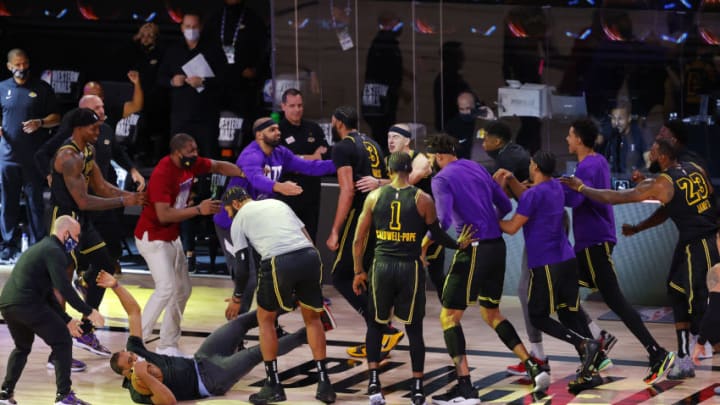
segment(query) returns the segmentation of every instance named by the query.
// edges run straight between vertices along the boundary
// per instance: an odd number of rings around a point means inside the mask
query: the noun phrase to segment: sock
[[[600,338],[602,330],[594,321],[592,321],[587,324],[592,334],[594,340],[595,339],[596,340]]]
[[[326,368],[326,359],[321,359],[323,360],[316,360],[316,366],[318,374],[318,377],[319,381],[328,381],[328,376]]]
[[[543,343],[541,342],[537,342],[539,343],[532,343],[530,344],[531,348],[531,355],[540,360],[544,361],[546,358],[544,351]]]
[[[472,387],[469,374],[465,376],[458,376],[458,385],[463,389],[471,389]]]
[[[379,374],[379,372],[377,368],[373,369],[369,369],[369,385],[371,386],[376,385],[374,386],[380,387]]]
[[[682,358],[690,354],[689,348],[690,342],[690,336],[689,329],[680,329],[676,331],[678,343],[678,357]]]
[[[413,377],[412,382],[411,393],[423,393],[423,379],[421,378]]]
[[[645,347],[646,351],[648,352],[651,359],[657,359],[661,354],[665,355],[664,350],[663,350],[654,344],[646,346]]]
[[[267,382],[271,384],[280,384],[279,376],[277,369],[277,359],[272,359],[274,360],[264,362],[266,374],[267,374]]]

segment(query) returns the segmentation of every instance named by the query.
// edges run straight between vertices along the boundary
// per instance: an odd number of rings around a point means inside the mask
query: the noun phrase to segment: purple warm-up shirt
[[[608,242],[616,243],[614,213],[611,205],[594,201],[564,186],[565,196],[565,205],[572,208],[573,218],[573,230],[575,242],[574,249],[576,253],[588,247]],[[574,175],[583,181],[586,186],[598,189],[610,189],[610,174],[608,162],[601,154],[592,154],[585,157],[577,166]]]
[[[528,189],[522,194],[518,203],[517,213],[529,219],[523,226],[523,233],[525,240],[529,269],[559,263],[576,257],[565,233],[563,218],[564,214],[563,198],[559,198],[563,193],[563,187],[556,179],[550,179]]]
[[[295,155],[292,151],[281,145],[274,148],[270,155],[266,155],[257,142],[253,140],[241,153],[235,163],[243,170],[245,178],[237,177],[232,178],[227,187],[242,186],[255,201],[274,197],[273,186],[280,178],[284,171],[293,172],[311,176],[321,176],[334,174],[336,169],[331,160],[317,160],[313,161],[305,160]],[[214,222],[223,229],[229,229],[232,221],[224,210],[214,215]]]
[[[448,164],[433,177],[431,185],[436,204],[438,217],[442,228],[446,231],[453,223],[458,233],[462,230],[463,226],[470,224],[475,228],[476,232],[474,237],[483,240],[499,238],[502,234],[498,221],[511,211],[511,202],[499,186],[484,167],[473,161],[463,159],[459,159]]]

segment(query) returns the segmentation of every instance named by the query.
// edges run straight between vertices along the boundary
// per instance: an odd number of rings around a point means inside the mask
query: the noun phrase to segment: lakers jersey
[[[679,232],[679,244],[686,244],[717,232],[717,214],[711,201],[712,196],[709,181],[698,166],[692,163],[682,162],[676,166],[669,168],[661,174],[673,184],[674,190],[674,195],[671,201],[666,204],[666,210],[669,217],[675,224]]]
[[[79,213],[79,208],[66,186],[62,173],[55,170],[55,160],[60,152],[66,149],[70,149],[75,151],[83,157],[83,166],[82,173],[85,178],[86,184],[88,181],[94,166],[94,150],[92,146],[88,144],[82,151],[78,145],[69,138],[57,150],[51,162],[51,169],[52,181],[50,189],[51,191],[51,198],[50,200],[52,205],[60,208],[61,212],[72,212]]]
[[[421,253],[421,240],[427,231],[427,225],[418,211],[416,202],[421,190],[413,186],[409,186],[402,189],[396,189],[389,185],[380,188],[378,198],[373,209],[373,221],[376,238],[375,256],[391,256],[408,258],[414,261]]]

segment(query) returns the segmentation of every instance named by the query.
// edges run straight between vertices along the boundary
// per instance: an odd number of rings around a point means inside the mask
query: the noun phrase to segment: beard
[[[332,136],[333,142],[338,142],[342,140],[338,131],[336,127],[333,126],[331,129]]]
[[[657,173],[661,172],[661,168],[657,160],[653,161],[652,160],[648,169],[650,173]]]
[[[438,163],[437,160],[433,160],[432,164],[431,166],[434,173],[438,173],[441,169],[441,168]]]
[[[266,137],[263,137],[263,142],[269,146],[273,147],[277,147],[280,143],[280,138],[271,139]]]

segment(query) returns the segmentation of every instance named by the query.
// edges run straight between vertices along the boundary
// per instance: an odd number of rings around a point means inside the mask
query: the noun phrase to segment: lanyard
[[[238,19],[237,25],[236,25],[233,36],[231,45],[234,50],[236,43],[239,32],[243,25],[245,10],[243,10]],[[221,44],[225,45],[224,35],[225,37],[225,27],[227,15],[227,8],[223,6],[223,14],[221,22],[221,31],[220,29]]]
[[[337,22],[334,13],[334,1],[330,0],[329,5],[330,3],[330,12],[332,25],[330,25],[334,28],[337,28]],[[344,10],[346,16],[350,16],[352,12],[351,4],[350,0],[347,0],[346,6]]]

